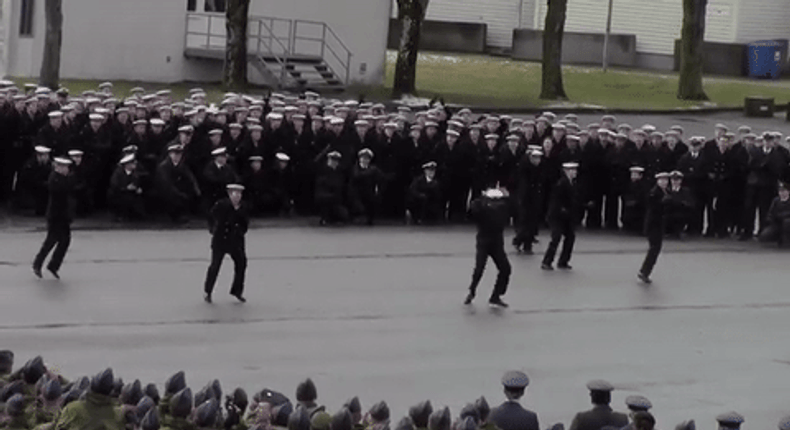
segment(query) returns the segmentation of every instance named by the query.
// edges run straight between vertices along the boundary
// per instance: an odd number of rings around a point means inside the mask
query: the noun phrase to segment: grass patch
[[[544,107],[558,104],[539,99],[541,64],[488,56],[433,53],[421,53],[418,60],[417,85],[419,96],[427,98],[441,96],[448,103],[486,107],[516,108]],[[693,108],[701,105],[697,102],[679,101],[675,96],[678,84],[677,74],[668,74],[618,69],[611,69],[606,73],[595,67],[564,66],[563,71],[564,83],[570,104],[598,106],[613,109],[658,109]],[[790,102],[790,81],[751,80],[744,78],[722,78],[706,77],[705,89],[711,100],[708,106],[729,107],[740,107],[747,96],[767,96],[775,98],[776,105]],[[130,81],[114,81],[114,94],[126,96],[131,88],[140,86],[151,92],[162,89],[171,89],[176,100],[185,98],[190,88],[199,87],[206,91],[210,102],[218,103],[225,92],[219,84],[177,83],[166,84]],[[344,94],[327,94],[327,97],[341,99],[363,97],[370,101],[386,101],[390,97],[395,65],[395,51],[388,51],[387,56],[384,86],[350,86]],[[86,90],[97,89],[100,80],[65,80],[61,83],[75,96]],[[269,91],[264,88],[252,88],[250,94],[265,94]],[[35,82],[35,79],[13,79],[21,87],[26,82]]]
[[[430,98],[440,93],[448,103],[504,107],[528,107],[549,105],[556,103],[539,100],[541,76],[541,67],[539,63],[516,61],[505,58],[474,55],[454,55],[435,53],[424,53],[419,56],[417,72],[417,87],[421,96]],[[676,99],[678,81],[677,75],[613,69],[604,74],[599,68],[571,66],[565,66],[562,71],[566,91],[571,103],[603,106],[608,108],[649,109],[690,108],[700,104]],[[724,107],[741,106],[746,96],[769,96],[775,98],[777,104],[790,102],[790,82],[753,80],[742,78],[705,78],[705,89],[713,104]],[[395,52],[389,51],[387,57],[385,85],[391,89],[394,72]]]

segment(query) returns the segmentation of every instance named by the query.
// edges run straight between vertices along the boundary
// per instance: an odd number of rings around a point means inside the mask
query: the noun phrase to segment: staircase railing
[[[260,16],[250,16],[248,20],[248,52],[256,55],[260,60],[274,58],[281,67],[281,81],[286,78],[289,63],[301,56],[306,57],[320,57],[328,70],[347,85],[350,79],[352,58],[353,54],[332,28],[323,22]],[[185,49],[225,50],[226,42],[225,15],[220,13],[188,12],[185,36]]]

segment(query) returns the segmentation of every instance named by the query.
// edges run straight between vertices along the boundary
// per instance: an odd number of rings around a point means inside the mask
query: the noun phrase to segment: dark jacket
[[[488,421],[496,425],[501,430],[540,430],[537,414],[522,407],[518,402],[508,401],[493,409],[489,416]]]
[[[477,239],[478,243],[483,242],[487,243],[496,242],[502,242],[505,228],[509,225],[510,216],[508,202],[507,198],[493,199],[484,196],[474,200],[470,207],[470,213],[477,226]]]
[[[322,203],[330,203],[339,204],[343,203],[345,196],[346,177],[339,167],[336,170],[329,167],[325,167],[318,176],[316,180],[315,197],[317,202]]]
[[[212,208],[208,219],[209,225],[209,230],[212,235],[212,248],[223,247],[243,247],[245,242],[244,237],[248,230],[249,224],[249,215],[245,204],[242,202],[238,209],[234,208],[229,198],[225,198],[216,202]]]
[[[781,201],[779,197],[775,197],[769,209],[768,214],[768,220],[771,224],[776,225],[780,225],[786,220],[790,219],[790,200],[786,201]]]
[[[577,413],[573,420],[569,430],[599,430],[606,426],[611,426],[617,428],[621,428],[628,424],[628,419],[626,415],[621,413],[615,412],[607,405],[598,405],[588,411]]]
[[[664,229],[664,219],[665,207],[671,202],[671,197],[667,191],[663,190],[658,186],[654,186],[648,195],[647,204],[647,210],[645,220],[644,233],[649,236],[653,234],[663,235]]]
[[[185,199],[196,195],[200,195],[200,191],[194,176],[191,171],[183,161],[175,166],[169,158],[161,162],[157,170],[157,186],[161,197],[166,198],[180,198]]]
[[[136,190],[130,190],[128,187],[132,185],[139,189],[141,188],[141,182],[139,173],[136,170],[130,173],[126,172],[123,166],[118,166],[115,170],[110,180],[110,187],[107,195],[112,198],[124,195],[136,195],[138,194]]]
[[[73,203],[72,199],[73,181],[69,176],[63,175],[53,171],[50,175],[48,183],[49,197],[46,215],[46,219],[50,222],[70,223],[73,219]]]
[[[552,192],[547,215],[549,222],[569,222],[573,221],[575,216],[578,212],[579,199],[578,194],[578,188],[576,184],[571,182],[567,176],[563,174],[563,176],[555,185]]]

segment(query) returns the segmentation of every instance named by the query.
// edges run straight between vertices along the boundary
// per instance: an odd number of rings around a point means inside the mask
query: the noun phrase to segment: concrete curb
[[[745,106],[713,107],[658,109],[633,109],[579,106],[575,107],[500,107],[478,106],[447,105],[455,110],[465,107],[471,110],[476,114],[481,113],[504,114],[538,114],[549,111],[559,114],[619,114],[642,115],[710,115],[720,113],[744,112]],[[788,104],[780,104],[775,106],[775,112],[786,112]],[[392,111],[402,104],[391,101],[384,104]],[[409,106],[413,109],[428,108],[427,104],[422,106]]]

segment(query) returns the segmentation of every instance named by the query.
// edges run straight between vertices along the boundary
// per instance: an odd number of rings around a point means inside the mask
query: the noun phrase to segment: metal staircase
[[[352,53],[337,35],[326,23],[313,21],[256,16],[250,16],[248,23],[248,63],[258,71],[266,82],[279,89],[341,91],[348,85],[351,65]],[[185,43],[185,57],[190,58],[224,61],[226,37],[224,14],[189,12],[187,16]]]

